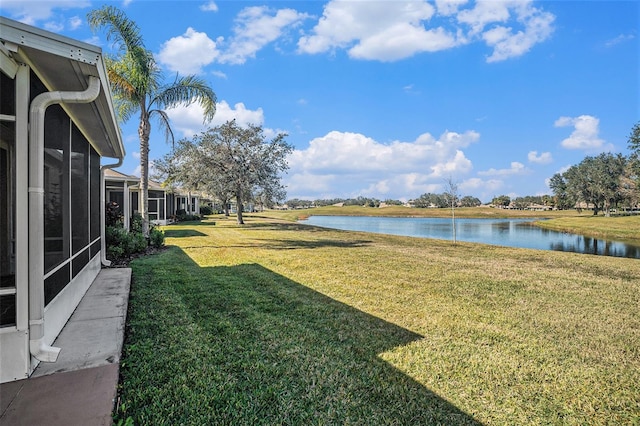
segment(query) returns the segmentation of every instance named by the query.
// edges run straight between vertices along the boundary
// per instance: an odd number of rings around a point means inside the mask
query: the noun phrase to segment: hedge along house
[[[139,213],[140,199],[140,178],[135,176],[127,175],[114,170],[105,170],[105,181],[106,201],[118,203],[119,211],[123,218],[125,228],[129,230],[131,219],[135,213]],[[170,218],[174,211],[172,202],[174,197],[170,194],[167,194],[165,190],[159,183],[149,180],[148,197],[148,210],[149,220],[153,223],[159,225],[165,225],[171,222]]]
[[[106,70],[100,48],[0,17],[0,130],[0,383],[27,378],[40,362],[55,362],[60,349],[51,346],[100,270],[104,252],[104,197],[100,171],[120,164],[124,155],[122,140],[115,117]],[[116,164],[101,166],[102,156],[118,159]]]

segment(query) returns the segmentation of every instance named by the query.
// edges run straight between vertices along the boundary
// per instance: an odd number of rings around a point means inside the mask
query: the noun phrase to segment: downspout
[[[123,161],[121,157],[117,163],[109,164],[101,166],[100,171],[101,199],[101,217],[100,215],[101,223],[101,262],[103,266],[108,267],[112,264],[106,257],[106,240],[105,236],[106,224],[106,193],[104,172],[108,169],[116,168],[122,165]],[[125,184],[126,187],[126,181]]]
[[[60,349],[47,344],[44,340],[44,250],[43,242],[44,234],[44,132],[44,121],[46,109],[51,105],[63,103],[89,103],[95,100],[100,92],[100,78],[93,76],[89,76],[89,86],[85,91],[77,92],[64,92],[58,91],[41,93],[32,102],[30,108],[29,124],[30,128],[29,147],[29,245],[29,320],[30,352],[37,360],[45,362],[56,362]]]

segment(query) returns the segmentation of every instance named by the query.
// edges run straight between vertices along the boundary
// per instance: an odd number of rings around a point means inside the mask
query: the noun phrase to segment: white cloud
[[[531,8],[519,14],[518,19],[524,21],[524,30],[520,30],[514,33],[511,27],[499,26],[487,31],[483,34],[483,38],[488,45],[494,48],[493,53],[487,58],[487,62],[496,62],[520,56],[527,52],[535,45],[549,38],[553,30],[553,24],[555,16],[546,12],[541,12],[534,8]]]
[[[264,122],[264,113],[262,108],[258,108],[257,110],[253,110],[247,109],[243,103],[236,103],[232,108],[225,100],[217,104],[217,109],[216,114],[212,122],[212,125],[220,125],[228,121],[235,119],[237,123],[241,126],[249,124],[262,125]]]
[[[155,168],[155,164],[153,160],[149,160],[148,176],[150,177],[155,175],[157,172]],[[128,174],[135,176],[140,177],[142,169],[140,164],[139,164]]]
[[[333,0],[325,5],[323,15],[310,33],[301,37],[298,42],[299,53],[315,54],[345,49],[352,58],[383,61],[394,61],[406,58],[422,52],[434,52],[449,49],[475,41],[483,41],[494,50],[487,58],[487,62],[496,62],[523,55],[535,45],[549,38],[553,30],[554,15],[541,9],[532,6],[532,0],[510,0],[478,1],[466,9],[467,0],[436,0],[437,10],[426,0],[385,2],[345,1]]]
[[[553,160],[552,156],[550,152],[543,152],[539,156],[537,151],[530,151],[528,154],[528,158],[529,162],[533,163],[542,164],[548,164],[552,162]]]
[[[587,115],[583,115],[576,117],[568,117],[564,116],[557,119],[554,124],[555,127],[562,127],[573,126],[574,129],[570,136],[562,141],[561,144],[565,149],[578,149],[590,151],[610,149],[611,145],[609,144],[606,145],[604,140],[599,137],[599,119],[593,116]]]
[[[219,56],[220,52],[217,50],[216,43],[208,37],[206,33],[197,31],[189,27],[183,35],[171,38],[163,44],[158,55],[159,62],[165,65],[172,71],[184,74],[198,74],[202,72],[202,68],[211,63]]]
[[[238,124],[242,126],[250,123],[260,125],[264,124],[264,114],[262,108],[255,110],[247,109],[244,103],[236,103],[232,108],[226,101],[222,101],[217,104],[216,113],[213,120],[209,123],[205,124],[203,122],[204,112],[201,106],[195,103],[188,106],[181,106],[167,110],[171,121],[171,125],[175,133],[179,134],[184,137],[191,137],[196,134],[207,129],[224,123],[231,120],[235,119]]]
[[[83,9],[91,6],[90,1],[76,0],[55,0],[41,1],[37,3],[21,0],[3,0],[1,4],[2,6],[2,14],[11,18],[30,25],[36,25],[37,22],[47,20],[54,16],[53,10],[57,9]],[[60,25],[52,23],[47,23],[52,29]]]
[[[200,10],[207,12],[216,12],[218,11],[218,7],[216,3],[213,1],[209,1],[209,2],[200,6]]]
[[[361,59],[375,59],[383,61],[393,61],[410,57],[419,52],[435,52],[453,47],[457,44],[456,37],[441,27],[427,30],[422,27],[418,27],[409,23],[398,23],[383,31],[365,38],[349,50],[349,54],[352,58]]]
[[[496,195],[504,189],[505,185],[503,180],[494,178],[485,180],[477,177],[473,177],[465,180],[458,185],[459,192],[462,194],[473,194],[481,200],[481,201],[486,202],[492,199]]]
[[[442,178],[451,175],[464,175],[471,171],[472,165],[462,150],[479,139],[479,134],[473,131],[463,133],[445,132],[437,139],[427,133],[420,135],[415,141],[409,142],[396,141],[384,144],[362,134],[333,131],[322,137],[316,138],[310,141],[308,148],[294,151],[289,158],[291,174],[284,179],[288,182],[290,196],[330,195],[317,190],[315,181],[319,178],[329,188],[334,176],[337,183],[330,187],[339,189],[344,196],[345,191],[355,196],[364,194],[381,197],[388,195],[416,196],[434,189],[442,189]],[[305,176],[304,180],[299,180],[300,176]]]
[[[393,2],[354,2],[331,1],[325,7],[323,16],[313,30],[313,34],[301,37],[298,43],[299,52],[312,54],[335,50],[336,48],[348,49],[349,56],[354,58],[387,61],[393,61],[409,57],[419,52],[432,52],[451,48],[457,44],[455,33],[450,33],[441,27],[426,29],[422,24],[433,16],[435,11],[432,5],[425,1]]]
[[[249,58],[255,57],[256,52],[265,46],[281,37],[286,29],[299,26],[309,15],[305,13],[300,13],[292,9],[280,9],[275,12],[266,6],[258,6],[244,8],[236,18],[236,25],[234,29],[234,34],[229,43],[228,47],[218,60],[222,63],[243,64]]]
[[[75,30],[79,28],[83,24],[83,20],[78,16],[74,16],[70,18],[69,17],[68,23],[69,21],[69,27],[71,30]]]
[[[226,74],[224,72],[220,71],[212,71],[212,75],[213,75],[219,78],[226,79],[228,78]]]
[[[635,39],[635,35],[630,33],[631,34],[621,34],[616,37],[605,42],[605,47],[612,47],[618,44]]]
[[[510,165],[510,168],[506,169],[500,169],[490,168],[489,170],[477,172],[479,176],[502,176],[519,175],[523,174],[528,173],[528,169],[522,163],[513,161]]]
[[[459,12],[457,16],[458,22],[466,24],[471,27],[471,34],[479,34],[485,27],[488,24],[498,22],[506,22],[510,19],[509,3],[502,1],[477,1],[473,9],[466,9]]]
[[[448,16],[453,15],[457,13],[460,7],[468,2],[468,0],[435,0],[437,11],[439,15]]]
[[[45,23],[44,24],[44,28],[49,31],[54,32],[60,32],[65,29],[64,28],[64,24],[60,22],[53,21],[49,21]]]
[[[91,36],[93,37],[83,40],[84,42],[95,46],[102,46],[103,43],[101,39],[97,36]]]

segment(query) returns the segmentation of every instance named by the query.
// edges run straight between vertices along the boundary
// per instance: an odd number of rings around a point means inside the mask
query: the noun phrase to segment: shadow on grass
[[[327,247],[342,248],[348,248],[363,247],[371,243],[371,241],[365,240],[346,241],[326,240],[311,240],[307,241],[299,240],[280,240],[268,239],[268,243],[255,242],[254,244],[234,245],[205,245],[181,246],[185,249],[218,249],[222,248],[229,249],[241,249],[256,248],[274,250],[314,249]],[[173,235],[164,235],[173,237],[174,236]]]
[[[180,248],[174,247],[161,254],[132,262],[133,277],[127,335],[121,371],[121,406],[117,417],[125,419],[131,415],[136,424],[232,424],[236,425],[281,424],[301,425],[320,424],[479,424],[476,420],[381,359],[378,354],[423,338],[417,334],[330,298],[256,264],[244,264],[227,267],[199,267]]]
[[[164,233],[165,237],[174,238],[192,237],[197,236],[205,236],[207,235],[196,230],[190,229],[164,229]],[[189,224],[192,225],[194,224]]]
[[[278,240],[268,239],[272,243],[260,247],[264,248],[278,250],[309,249],[323,248],[327,247],[344,248],[362,247],[371,244],[370,240],[339,241],[331,239],[321,240],[310,240],[306,241],[302,240],[284,239]]]

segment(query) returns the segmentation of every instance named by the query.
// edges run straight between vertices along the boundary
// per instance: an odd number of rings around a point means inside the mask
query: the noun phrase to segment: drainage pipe
[[[100,78],[93,76],[89,76],[89,85],[86,90],[77,92],[64,92],[58,91],[41,93],[33,100],[30,107],[29,124],[30,128],[29,147],[29,263],[29,318],[30,352],[37,360],[45,362],[55,362],[61,349],[50,346],[44,340],[44,219],[44,121],[46,109],[51,105],[63,103],[89,103],[95,100],[100,92]]]
[[[107,267],[111,265],[111,261],[106,258],[106,238],[105,234],[106,226],[106,191],[105,178],[104,176],[105,170],[120,167],[124,161],[121,157],[117,163],[109,164],[101,166],[100,171],[101,199],[101,261],[102,265]],[[126,191],[122,190],[125,197],[126,195]],[[125,185],[126,187],[126,180]]]

